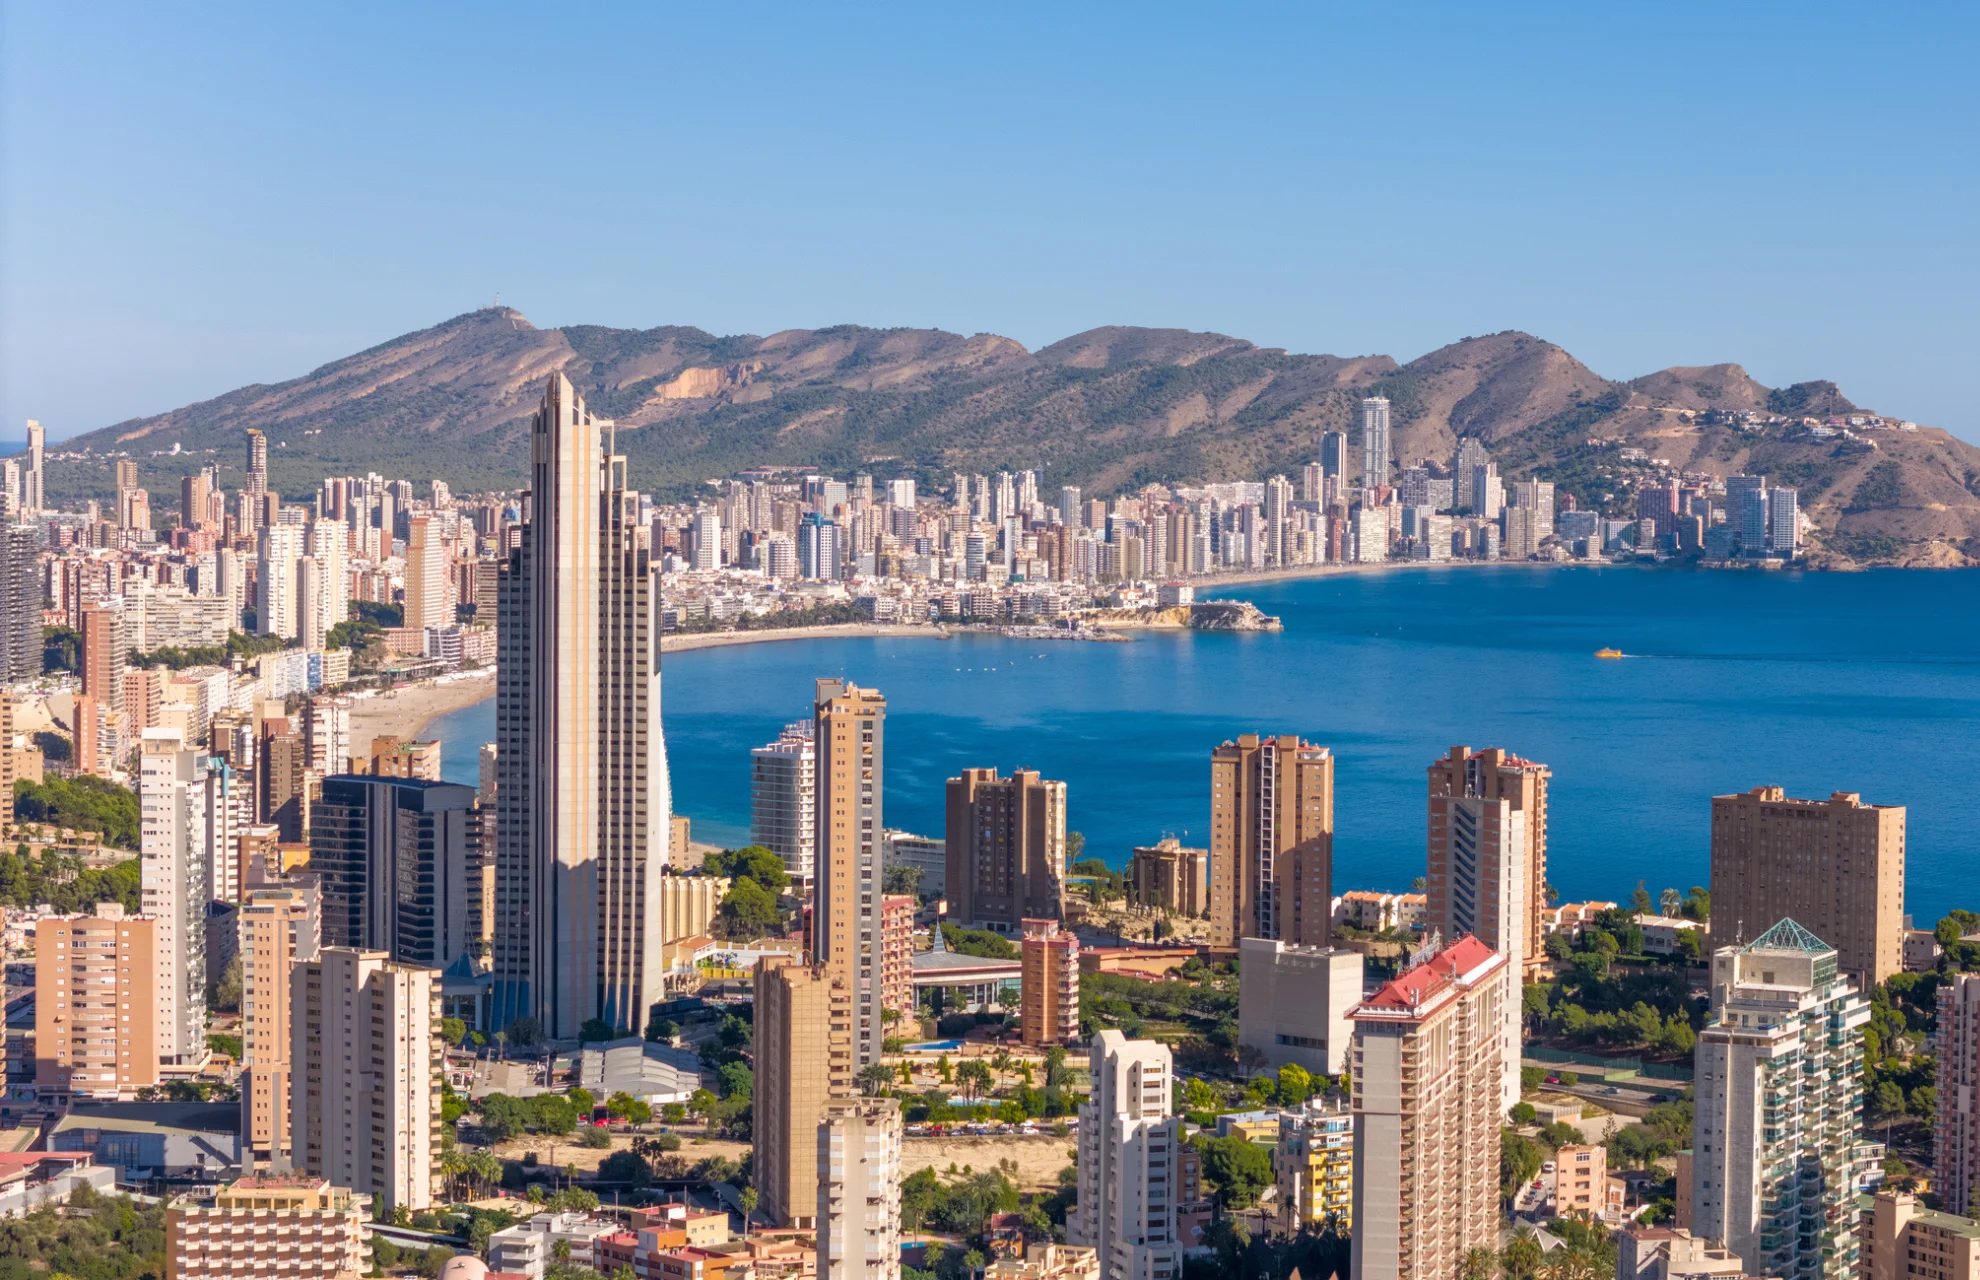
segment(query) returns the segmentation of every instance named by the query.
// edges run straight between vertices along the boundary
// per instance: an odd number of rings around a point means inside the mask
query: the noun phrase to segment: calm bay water
[[[1451,745],[1502,746],[1552,766],[1550,878],[1564,896],[1624,899],[1640,879],[1655,891],[1708,883],[1710,795],[1780,784],[1799,797],[1857,790],[1868,802],[1908,805],[1908,907],[1923,923],[1956,905],[1980,907],[1980,833],[1952,785],[1980,761],[1980,574],[1888,571],[1849,575],[1505,566],[1361,574],[1252,586],[1231,593],[1285,619],[1279,635],[1149,634],[1130,644],[1019,641],[996,636],[784,642],[689,652],[666,659],[665,723],[676,810],[691,817],[697,838],[731,845],[747,839],[750,748],[772,739],[782,723],[808,715],[813,678],[839,674],[887,694],[886,824],[940,836],[944,780],[964,766],[1030,767],[1068,783],[1070,822],[1110,864],[1167,833],[1207,842],[1210,748],[1239,732],[1297,732],[1337,753],[1335,888],[1405,888],[1425,861],[1424,768]],[[448,778],[474,785],[478,744],[494,739],[493,700],[435,721]],[[1601,646],[1625,650],[1621,662],[1593,658]]]

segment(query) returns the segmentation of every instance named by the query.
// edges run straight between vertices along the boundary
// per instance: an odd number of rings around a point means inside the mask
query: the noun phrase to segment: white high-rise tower
[[[1390,422],[1390,401],[1384,397],[1370,397],[1362,399],[1363,431],[1362,487],[1366,490],[1389,482],[1391,455]]]

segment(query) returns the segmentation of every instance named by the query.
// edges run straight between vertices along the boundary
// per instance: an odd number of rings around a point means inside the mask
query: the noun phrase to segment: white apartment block
[[[899,1280],[902,1161],[902,1124],[898,1101],[891,1099],[851,1099],[826,1103],[817,1133],[817,1280]]]
[[[441,1057],[436,971],[391,962],[386,952],[325,947],[314,960],[296,963],[291,975],[290,1134],[296,1170],[367,1195],[382,1194],[389,1207],[429,1208],[437,1164]]]
[[[1271,1069],[1294,1063],[1315,1074],[1338,1075],[1346,1068],[1350,1037],[1349,1010],[1362,999],[1364,957],[1344,948],[1301,946],[1275,940],[1244,938],[1239,943],[1240,973],[1239,1044],[1257,1049]]]
[[[808,887],[814,875],[815,849],[816,757],[812,722],[797,722],[787,726],[777,741],[751,751],[751,841],[771,850],[782,859],[787,873],[795,883]]]
[[[1181,1274],[1183,1247],[1177,1237],[1176,1208],[1179,1186],[1180,1121],[1171,1115],[1174,1078],[1171,1051],[1154,1041],[1130,1041],[1118,1030],[1105,1030],[1092,1039],[1090,1052],[1091,1094],[1081,1105],[1077,1152],[1078,1200],[1067,1220],[1067,1243],[1097,1250],[1106,1280],[1173,1280]]]
[[[139,782],[141,911],[155,920],[158,1054],[165,1065],[190,1065],[205,1057],[205,914],[208,901],[213,827],[226,827],[225,798],[204,755],[186,749],[178,729],[148,729],[143,732]]]
[[[1851,1149],[1863,1140],[1860,1029],[1869,1021],[1870,1009],[1852,981],[1840,974],[1835,950],[1791,920],[1782,920],[1751,943],[1713,953],[1711,1016],[1696,1045],[1691,1230],[1721,1243],[1744,1261],[1748,1273],[1792,1280],[1847,1280],[1860,1267]]]

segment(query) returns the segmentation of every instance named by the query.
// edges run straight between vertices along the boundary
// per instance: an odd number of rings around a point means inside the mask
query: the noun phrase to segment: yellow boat
[[[1621,650],[1610,648],[1604,648],[1596,651],[1595,656],[1599,659],[1621,659],[1626,656]]]

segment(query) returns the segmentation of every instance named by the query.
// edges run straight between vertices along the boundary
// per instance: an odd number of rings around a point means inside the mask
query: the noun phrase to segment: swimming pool
[[[952,1052],[960,1050],[965,1043],[961,1038],[936,1041],[922,1042],[903,1046],[903,1052]]]

